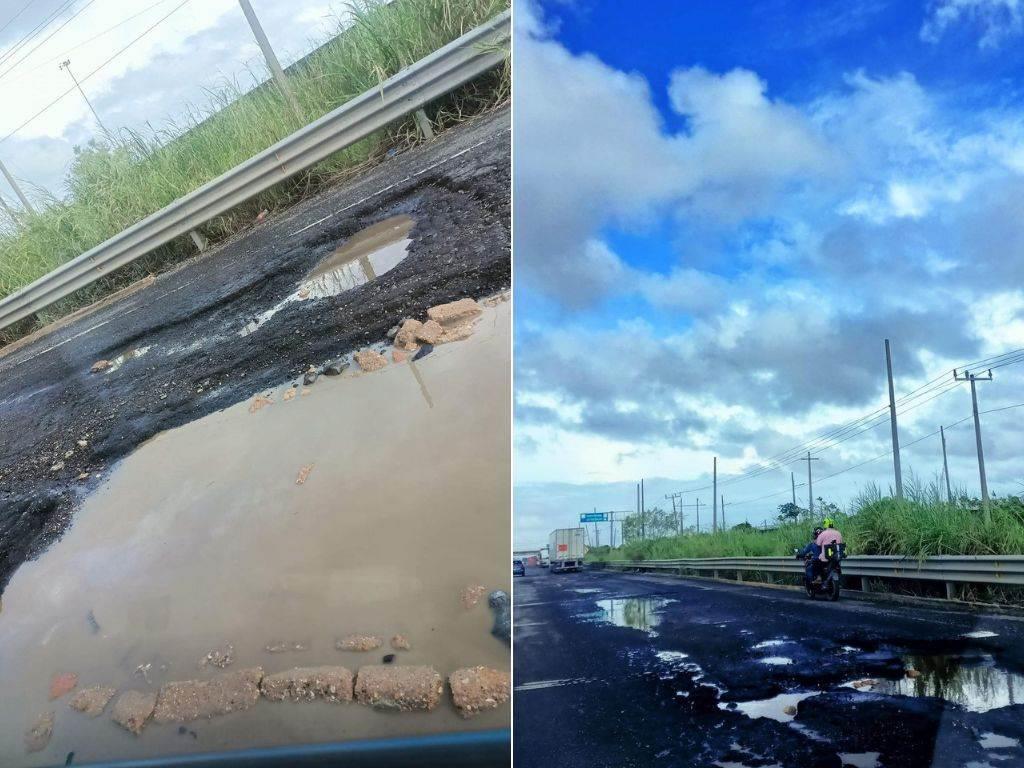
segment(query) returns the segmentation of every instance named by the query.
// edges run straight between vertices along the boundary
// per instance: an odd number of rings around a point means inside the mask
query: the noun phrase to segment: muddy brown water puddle
[[[268,674],[298,666],[379,664],[390,646],[366,653],[337,651],[334,640],[351,633],[407,636],[413,650],[397,652],[396,663],[433,665],[444,677],[458,667],[480,665],[508,669],[509,647],[491,636],[492,616],[485,599],[468,611],[459,598],[467,584],[510,590],[508,517],[510,446],[510,304],[485,310],[469,340],[443,345],[414,365],[391,363],[381,371],[319,378],[306,395],[285,399],[286,386],[271,393],[270,404],[250,413],[251,400],[157,436],[127,457],[83,504],[62,540],[18,570],[4,593],[0,627],[0,764],[62,764],[70,751],[78,762],[247,747],[406,735],[509,726],[509,706],[464,721],[446,698],[431,713],[383,714],[357,704],[259,702],[250,710],[190,724],[184,737],[175,725],[149,724],[138,738],[110,722],[108,711],[95,720],[68,709],[68,696],[49,702],[49,683],[56,673],[77,672],[79,688],[96,685],[151,691],[172,680],[207,679],[221,670],[199,667],[211,649],[233,645],[233,670],[261,664]],[[22,735],[37,715],[52,710],[57,718],[47,749],[26,758]],[[312,466],[301,486],[295,480],[306,466]]]
[[[355,234],[307,275],[294,292],[273,307],[249,321],[239,334],[244,337],[252,334],[286,306],[293,303],[330,297],[372,281],[397,266],[406,256],[411,240],[408,236],[415,222],[410,216],[401,215],[388,218]]]

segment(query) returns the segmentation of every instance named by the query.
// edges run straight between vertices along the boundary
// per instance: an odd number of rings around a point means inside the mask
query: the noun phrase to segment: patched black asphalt
[[[39,553],[67,528],[77,502],[118,461],[150,437],[233,404],[356,348],[385,339],[388,329],[405,317],[423,317],[427,307],[468,296],[479,298],[510,287],[510,118],[507,109],[445,132],[435,140],[391,158],[370,171],[254,225],[229,242],[159,278],[149,285],[0,356],[0,585],[5,585],[18,565]],[[247,323],[292,293],[301,277],[356,232],[399,213],[415,219],[407,259],[378,279],[333,297],[288,305],[249,337],[238,336]],[[92,363],[141,349],[149,350],[111,373],[89,373]]]
[[[943,698],[873,694],[843,685],[858,680],[898,681],[905,678],[906,656],[963,658],[974,683],[993,670],[1024,675],[1024,618],[856,599],[849,595],[837,603],[809,600],[800,592],[699,580],[592,572],[556,575],[535,567],[514,582],[514,736],[516,766],[842,766],[841,753],[866,761],[865,753],[879,753],[878,766],[1024,766],[1024,703],[975,712]],[[746,716],[739,705],[785,694],[818,693],[799,701],[792,723]],[[987,732],[1016,741],[1016,746],[981,746]],[[763,661],[774,656],[791,662],[772,665]],[[979,631],[995,635],[972,639],[966,634]],[[1016,692],[1015,703],[1024,701],[1024,690]]]

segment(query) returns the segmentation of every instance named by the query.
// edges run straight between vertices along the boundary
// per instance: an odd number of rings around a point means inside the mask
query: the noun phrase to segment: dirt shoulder
[[[137,290],[74,319],[0,357],[0,585],[5,585],[16,568],[57,539],[70,523],[76,501],[94,487],[120,458],[154,435],[219,410],[365,344],[385,339],[388,330],[406,316],[422,317],[428,307],[467,296],[480,297],[510,286],[510,122],[507,110],[443,133],[437,140],[393,158],[364,175],[268,219],[236,239]],[[353,234],[381,220],[404,213],[414,219],[407,259],[374,281],[329,298],[288,305],[250,336],[239,335],[246,324],[294,292],[297,281]],[[128,356],[116,370],[91,373],[94,362]]]

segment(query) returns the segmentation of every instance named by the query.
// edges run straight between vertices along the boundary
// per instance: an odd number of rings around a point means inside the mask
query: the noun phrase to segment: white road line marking
[[[549,688],[560,687],[571,685],[582,684],[593,682],[593,679],[581,678],[574,679],[559,679],[539,681],[524,683],[514,687],[514,691],[519,692],[537,690],[541,690]]]
[[[493,140],[492,136],[420,170],[408,176],[364,197],[359,200],[320,219],[292,233],[287,237],[294,237],[342,213],[394,188],[403,184],[424,173],[428,172],[481,146]]]

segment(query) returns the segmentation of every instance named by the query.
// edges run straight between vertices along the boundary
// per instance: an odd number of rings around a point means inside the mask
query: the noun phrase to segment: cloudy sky
[[[98,128],[79,92],[73,91],[26,125],[21,125],[74,86],[67,73],[58,68],[66,58],[108,129],[145,128],[147,121],[157,128],[181,116],[189,103],[203,105],[204,89],[234,77],[246,88],[252,85],[252,71],[265,78],[262,57],[236,0],[0,0],[0,118],[0,138],[16,133],[0,142],[0,158],[18,178],[62,196],[64,176],[75,145],[86,143]],[[335,28],[345,4],[328,0],[251,1],[284,66],[305,54]],[[0,195],[11,201],[13,192],[0,179]],[[128,45],[127,49],[90,77],[91,73]]]
[[[811,442],[817,495],[845,504],[864,484],[892,485],[883,339],[892,340],[904,470],[931,481],[942,466],[938,427],[946,424],[953,484],[979,493],[969,388],[952,382],[951,368],[1024,348],[1024,4],[1016,0],[860,0],[652,3],[643,11],[617,0],[520,1],[515,42],[516,546],[541,546],[552,528],[575,524],[579,512],[632,509],[636,482],[646,477],[648,507],[681,490],[686,504],[710,501],[711,457],[716,456],[728,523],[763,521],[790,497],[790,470],[805,483],[806,463],[794,461]],[[997,493],[1022,491],[1021,436],[1024,366],[1012,355],[996,359],[995,380],[978,386],[990,484]]]

